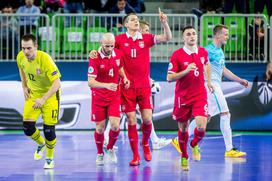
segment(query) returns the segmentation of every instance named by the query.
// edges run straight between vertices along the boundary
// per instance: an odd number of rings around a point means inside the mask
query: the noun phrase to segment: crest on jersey
[[[127,47],[130,45],[128,43],[124,43],[124,46]]]
[[[41,69],[36,69],[36,73],[37,75],[41,75]]]
[[[203,65],[205,61],[204,57],[200,57],[201,62]]]
[[[101,65],[100,66],[101,69],[105,68],[105,65],[103,64]]]
[[[168,70],[171,70],[173,68],[173,64],[171,63],[169,63],[168,68]]]
[[[91,65],[88,70],[88,74],[89,72],[90,74],[94,72],[94,69]]]
[[[120,66],[120,59],[117,59],[116,62],[117,66]]]
[[[184,62],[184,65],[187,66],[189,65],[189,62]]]
[[[144,46],[145,46],[143,41],[139,41],[139,46],[140,48],[144,48]]]

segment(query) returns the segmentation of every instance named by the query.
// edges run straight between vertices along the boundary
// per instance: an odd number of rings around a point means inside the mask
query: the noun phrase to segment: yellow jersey
[[[52,85],[52,82],[56,79],[61,77],[61,75],[56,65],[50,56],[46,53],[42,51],[37,50],[37,54],[34,60],[30,61],[27,59],[22,51],[19,52],[17,56],[17,64],[20,69],[22,69],[25,74],[27,81],[27,85],[30,90],[34,93],[45,93],[49,90]]]

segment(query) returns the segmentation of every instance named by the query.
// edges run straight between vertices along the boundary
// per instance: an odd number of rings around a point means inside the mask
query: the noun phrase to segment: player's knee
[[[112,125],[111,128],[111,130],[115,132],[119,130],[119,125],[115,124],[117,125]]]
[[[132,124],[137,123],[137,120],[135,116],[131,115],[127,115],[127,120],[129,124]]]
[[[55,130],[55,126],[45,125],[44,124],[44,128],[43,132],[44,130],[44,135],[46,139],[46,140],[51,141],[55,139],[56,137]]]
[[[104,128],[102,128],[98,127],[97,129],[96,127],[96,132],[100,134],[103,134],[104,132]]]
[[[30,136],[34,134],[36,130],[35,123],[36,122],[28,122],[24,121],[23,124],[23,130],[26,136]]]

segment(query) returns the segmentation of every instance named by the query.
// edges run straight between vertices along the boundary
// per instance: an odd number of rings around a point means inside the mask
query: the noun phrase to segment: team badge
[[[189,62],[184,62],[184,65],[187,66],[189,65]]]
[[[203,65],[205,61],[204,57],[200,57],[201,62]]]
[[[144,46],[145,46],[143,41],[139,41],[139,46],[140,48],[144,48]]]
[[[51,75],[53,76],[57,74],[59,72],[56,70],[54,71],[53,71]]]
[[[94,72],[94,69],[91,65],[88,69],[88,73],[90,73],[90,74]]]
[[[128,43],[124,43],[124,46],[127,47],[130,45]]]
[[[168,70],[171,70],[173,68],[173,64],[171,63],[169,63],[168,68]]]
[[[36,73],[37,75],[41,75],[41,70],[40,69],[36,69]]]
[[[116,62],[117,66],[120,66],[120,59],[117,59]]]
[[[101,65],[100,66],[101,69],[105,68],[105,65],[103,64]]]

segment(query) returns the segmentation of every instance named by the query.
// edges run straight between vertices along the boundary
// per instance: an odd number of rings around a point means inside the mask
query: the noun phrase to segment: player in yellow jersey
[[[54,163],[53,159],[54,153],[54,149],[56,142],[55,125],[58,121],[59,108],[60,80],[61,75],[56,65],[50,56],[45,52],[37,50],[37,46],[36,37],[30,33],[22,37],[21,44],[22,49],[17,56],[17,63],[22,83],[25,100],[23,118],[23,127],[24,133],[37,143],[38,147],[34,155],[34,159],[37,160],[41,159],[43,155],[43,152],[46,148],[46,158],[44,166],[45,169],[49,169],[54,168]],[[45,139],[40,135],[40,131],[35,127],[36,121],[40,115],[42,115],[43,121],[43,130]]]

